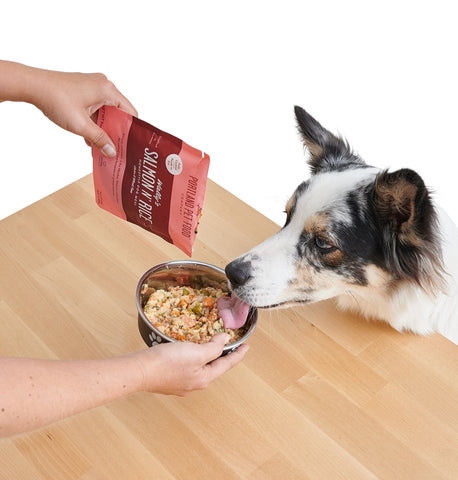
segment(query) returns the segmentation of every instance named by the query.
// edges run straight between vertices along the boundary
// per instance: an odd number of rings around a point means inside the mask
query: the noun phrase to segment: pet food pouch
[[[109,158],[102,155],[97,149],[93,148],[93,173],[96,202],[100,207],[125,220],[138,225],[177,246],[190,257],[203,204],[210,159],[208,155],[191,147],[181,140],[141,120],[114,107],[104,106],[99,111],[97,124],[106,131],[116,146],[117,154],[115,158]]]

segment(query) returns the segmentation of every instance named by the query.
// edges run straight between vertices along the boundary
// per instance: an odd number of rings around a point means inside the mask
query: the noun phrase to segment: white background
[[[452,1],[312,1],[208,1],[102,1],[54,2],[46,1],[14,2],[2,7],[0,22],[0,58],[56,70],[105,73],[137,108],[140,118],[211,154],[209,177],[279,224],[284,223],[283,207],[296,185],[309,176],[304,153],[295,128],[293,105],[301,105],[331,131],[344,135],[369,164],[394,169],[405,167],[416,169],[436,192],[435,196],[458,224],[456,190],[458,85],[457,62],[458,37],[457,18]],[[83,140],[58,128],[29,104],[0,103],[0,219],[85,175],[92,171],[91,153]]]

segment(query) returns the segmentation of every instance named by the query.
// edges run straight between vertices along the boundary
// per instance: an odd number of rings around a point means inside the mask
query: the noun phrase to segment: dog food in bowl
[[[221,268],[203,262],[187,260],[175,260],[156,265],[144,273],[138,282],[136,290],[136,302],[138,314],[138,328],[143,339],[148,346],[153,346],[164,343],[180,341],[164,333],[156,326],[157,322],[148,318],[145,312],[145,307],[152,294],[159,290],[167,291],[175,287],[199,290],[208,290],[213,289],[223,292],[217,301],[220,314],[227,305],[221,304],[221,300],[231,300],[227,277]],[[256,308],[250,308],[246,316],[246,322],[239,328],[232,330],[238,334],[223,348],[223,356],[238,348],[253,332],[257,324],[258,312]],[[218,324],[214,328],[212,324],[213,331]]]
[[[225,329],[217,307],[217,300],[223,296],[227,296],[227,293],[218,288],[209,287],[201,288],[193,288],[189,286],[172,286],[167,289],[158,289],[151,293],[144,307],[144,312],[149,321],[160,331],[172,339],[197,343],[206,343],[216,334],[225,332],[231,336],[230,344],[241,338],[243,334],[239,329]]]

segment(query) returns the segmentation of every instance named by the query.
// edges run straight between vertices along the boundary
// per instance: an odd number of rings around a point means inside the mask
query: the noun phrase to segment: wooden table
[[[428,338],[400,334],[383,324],[370,323],[352,315],[336,312],[332,301],[288,310],[261,311],[257,329],[249,341],[251,348],[245,360],[206,389],[184,398],[139,393],[78,415],[41,430],[0,441],[0,479],[204,479],[219,480],[242,479],[413,479],[458,478],[458,347],[437,334]],[[88,176],[0,222],[1,287],[0,292],[0,354],[62,359],[107,357],[146,348],[138,332],[134,293],[139,276],[150,267],[165,260],[186,258],[176,247],[97,208],[93,198],[92,176]],[[279,227],[210,181],[193,258],[221,266],[277,231]]]

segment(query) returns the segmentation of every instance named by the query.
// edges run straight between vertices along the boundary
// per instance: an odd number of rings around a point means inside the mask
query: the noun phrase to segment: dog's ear
[[[374,194],[374,204],[376,212],[382,231],[382,247],[385,259],[398,279],[413,280],[427,291],[433,292],[442,287],[444,269],[442,262],[440,243],[436,235],[437,229],[437,222],[436,213],[429,192],[422,179],[415,171],[408,169],[403,169],[390,173],[384,171],[378,174],[375,181]]]
[[[365,164],[357,155],[353,154],[347,142],[341,138],[334,135],[323,127],[319,122],[299,106],[294,106],[297,123],[297,127],[302,139],[310,154],[309,162],[312,173],[316,173],[335,170],[341,171],[352,166],[364,166]]]

